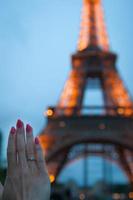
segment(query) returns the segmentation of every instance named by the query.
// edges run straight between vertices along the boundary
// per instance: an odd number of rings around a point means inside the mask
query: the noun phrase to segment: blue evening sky
[[[81,0],[21,0],[5,0],[0,2],[0,91],[1,95],[0,100],[0,128],[3,134],[4,140],[3,150],[6,147],[7,137],[10,126],[15,125],[16,120],[20,118],[32,124],[37,135],[44,126],[45,122],[43,113],[47,106],[56,104],[71,66],[70,65],[70,57],[71,53],[75,52],[79,32],[80,14],[82,2]],[[133,94],[133,87],[132,80],[133,68],[132,63],[133,55],[132,51],[133,43],[132,37],[133,33],[133,27],[132,22],[133,18],[133,14],[132,10],[133,6],[133,0],[103,0],[106,15],[106,19],[110,41],[111,49],[119,55],[117,66],[123,79],[131,94]],[[5,154],[5,149],[3,153]]]

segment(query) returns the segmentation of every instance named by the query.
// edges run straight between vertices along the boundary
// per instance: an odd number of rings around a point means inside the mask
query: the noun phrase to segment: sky
[[[4,1],[0,1],[0,90],[1,94],[0,101],[0,129],[3,135],[4,140],[3,147],[3,154],[5,158],[5,152],[8,133],[11,126],[15,124],[17,119],[20,118],[26,123],[31,123],[34,129],[34,134],[37,135],[45,125],[46,121],[43,114],[48,105],[56,105],[69,72],[71,65],[70,55],[76,51],[79,29],[82,0],[56,0],[52,1],[48,0],[6,0]],[[133,75],[132,60],[133,56],[132,52],[133,42],[132,38],[133,32],[133,28],[132,24],[133,14],[132,10],[133,6],[133,0],[103,0],[104,7],[111,49],[119,55],[117,65],[117,67],[121,75],[123,80],[131,95],[133,95],[132,73]]]

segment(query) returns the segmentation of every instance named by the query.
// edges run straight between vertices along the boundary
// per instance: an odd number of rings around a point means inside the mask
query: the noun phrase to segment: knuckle
[[[32,151],[28,151],[27,153],[27,157],[33,157],[34,156],[34,152]]]
[[[26,175],[27,171],[27,163],[25,159],[21,159],[23,160],[20,160],[20,170],[22,174],[25,173]]]
[[[19,153],[23,153],[21,154],[25,153],[25,149],[22,147],[18,147],[17,149]]]

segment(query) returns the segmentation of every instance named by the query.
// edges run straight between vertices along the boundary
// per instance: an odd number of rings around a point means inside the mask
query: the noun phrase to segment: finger
[[[0,184],[0,199],[2,199],[3,187],[1,183]]]
[[[25,132],[23,123],[20,119],[19,121],[18,119],[17,124],[16,136],[17,144],[18,159],[18,163],[23,167],[27,167],[26,151],[25,136]]]
[[[47,171],[45,162],[44,157],[41,146],[40,147],[40,143],[38,137],[36,137],[35,140],[35,149],[36,157],[37,165],[41,173],[42,173],[46,172],[47,174]]]
[[[33,171],[36,167],[36,165],[35,161],[31,161],[30,159],[35,157],[34,153],[35,155],[34,148],[34,142],[33,131],[32,127],[28,124],[27,123],[26,130],[26,141],[27,141],[26,145],[26,149],[27,159],[28,165]]]
[[[14,169],[16,167],[17,161],[16,144],[15,143],[16,134],[16,130],[13,126],[10,131],[9,137],[8,139],[7,154],[8,170],[7,168],[8,173],[11,173]]]

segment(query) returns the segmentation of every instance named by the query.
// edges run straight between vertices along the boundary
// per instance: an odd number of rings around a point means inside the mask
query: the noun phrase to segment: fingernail
[[[31,133],[32,132],[32,128],[28,123],[26,126],[26,131],[27,133]]]
[[[10,131],[10,134],[14,135],[16,131],[16,130],[13,126]]]
[[[39,143],[39,138],[37,136],[35,139],[35,144],[39,144],[40,142]]]
[[[18,127],[16,128],[22,128],[23,124],[23,122],[19,119],[17,122],[16,126]]]

